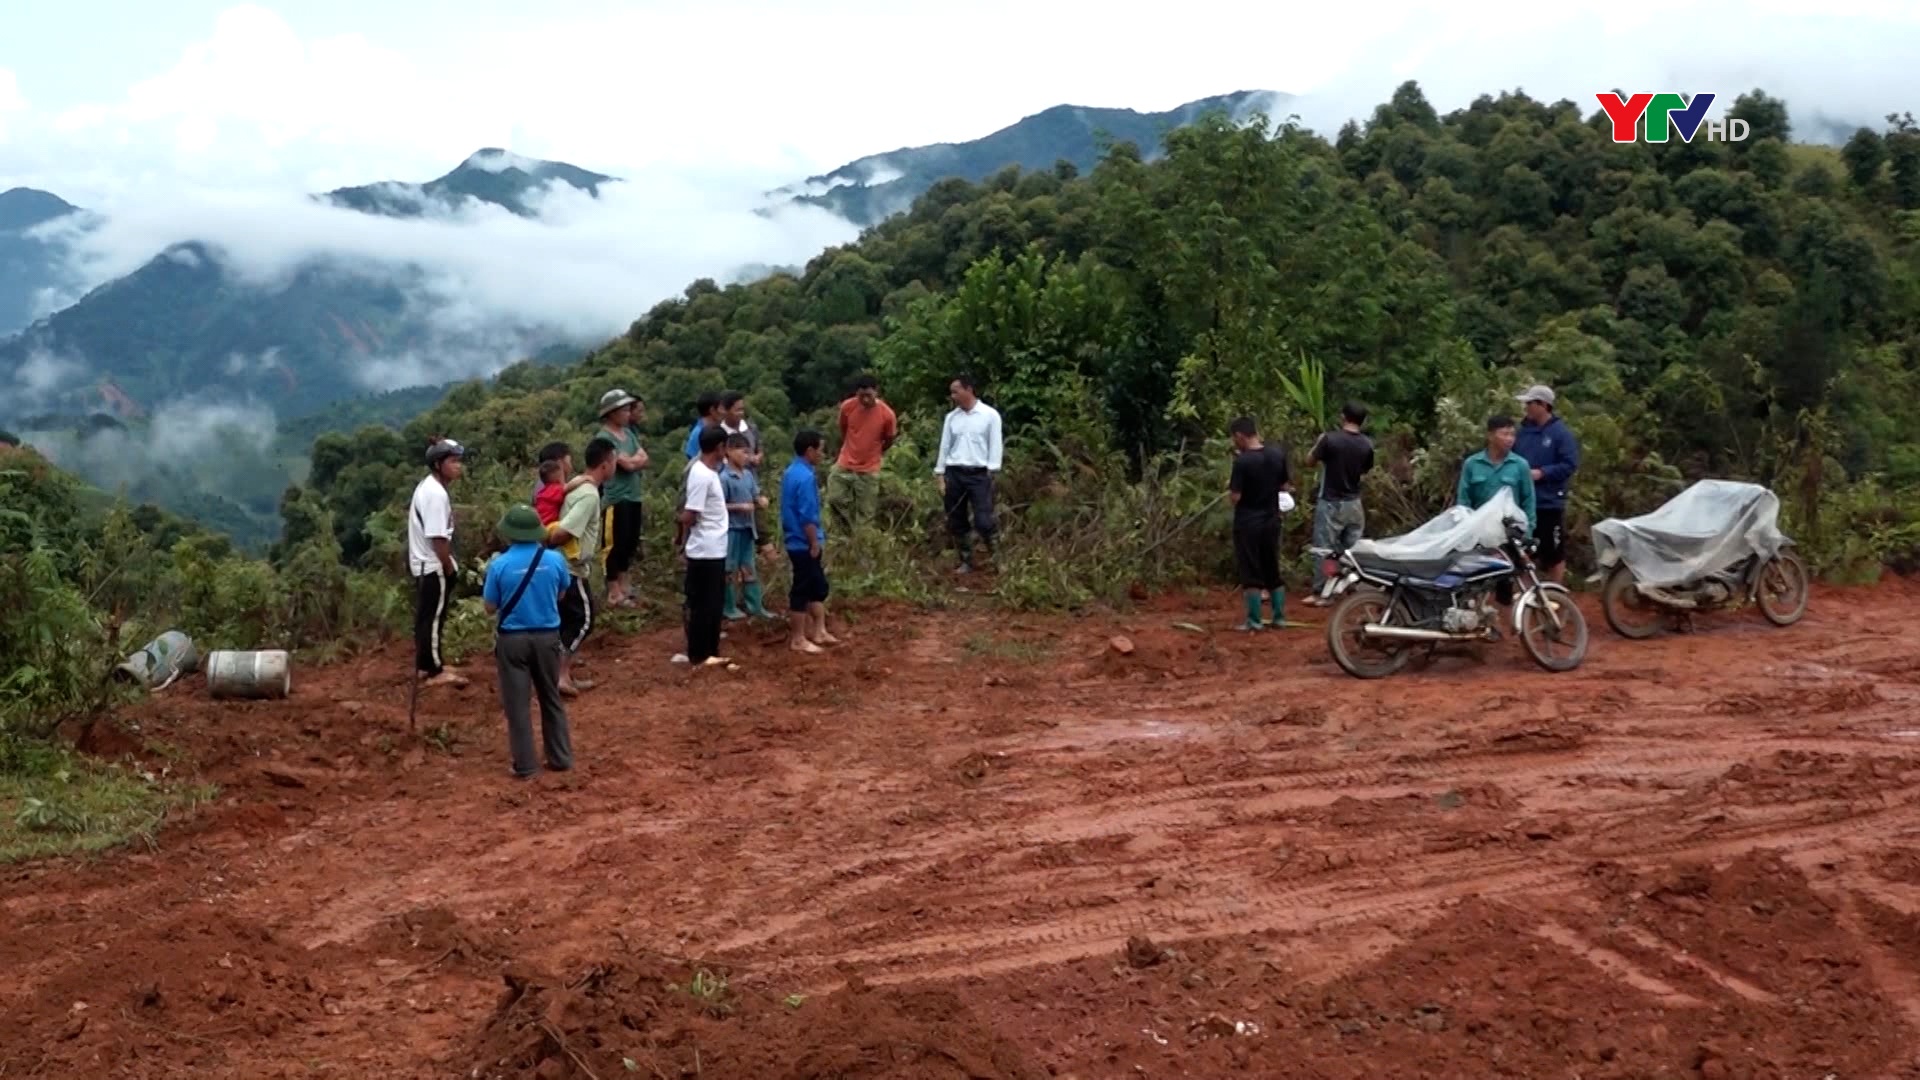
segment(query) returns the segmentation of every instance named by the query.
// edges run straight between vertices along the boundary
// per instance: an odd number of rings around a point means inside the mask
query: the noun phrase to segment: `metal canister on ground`
[[[283,650],[258,651],[214,651],[209,654],[205,665],[208,688],[213,698],[285,698],[290,692],[290,662],[288,653]]]
[[[117,672],[150,689],[163,689],[184,674],[190,673],[196,669],[199,659],[195,645],[185,633],[172,629],[157,637],[116,667]]]

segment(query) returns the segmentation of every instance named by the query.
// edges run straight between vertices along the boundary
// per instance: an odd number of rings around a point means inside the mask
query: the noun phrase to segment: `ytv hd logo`
[[[1716,96],[1710,93],[1699,93],[1687,98],[1675,93],[1636,93],[1624,98],[1615,92],[1603,92],[1595,95],[1612,122],[1612,139],[1616,144],[1637,142],[1638,129],[1644,116],[1644,138],[1649,143],[1668,143],[1670,129],[1689,145],[1704,125],[1706,139],[1710,141],[1744,141],[1751,132],[1747,121],[1737,118],[1706,121],[1705,117]]]

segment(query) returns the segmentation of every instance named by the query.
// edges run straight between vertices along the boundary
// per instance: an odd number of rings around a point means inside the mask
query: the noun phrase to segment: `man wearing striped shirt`
[[[949,527],[960,553],[959,573],[970,573],[973,568],[973,547],[969,531],[978,531],[991,557],[996,549],[996,525],[993,509],[993,478],[1002,466],[1003,436],[1001,414],[978,398],[975,382],[963,374],[950,381],[950,397],[956,407],[946,415],[934,471],[941,489]]]

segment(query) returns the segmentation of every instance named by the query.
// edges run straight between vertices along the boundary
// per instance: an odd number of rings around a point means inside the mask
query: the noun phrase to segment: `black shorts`
[[[803,613],[812,603],[823,603],[828,599],[830,588],[821,560],[811,555],[808,551],[788,549],[788,554],[792,569],[792,581],[789,597],[790,610]]]
[[[592,631],[594,611],[588,580],[576,573],[560,597],[558,607],[560,619],[560,638],[563,648],[569,653],[576,653]]]
[[[1233,530],[1233,542],[1236,571],[1242,588],[1248,590],[1272,591],[1282,587],[1279,554],[1281,535],[1281,522],[1276,518],[1270,521],[1244,525],[1236,523]]]
[[[1537,542],[1534,557],[1536,564],[1543,569],[1551,568],[1559,565],[1566,560],[1565,508],[1542,509],[1536,510],[1535,538]]]

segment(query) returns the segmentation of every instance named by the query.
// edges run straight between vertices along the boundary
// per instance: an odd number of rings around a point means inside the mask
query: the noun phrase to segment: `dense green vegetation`
[[[725,386],[745,392],[780,469],[786,437],[801,424],[831,431],[832,411],[856,373],[874,369],[902,417],[903,437],[886,462],[880,535],[831,539],[838,596],[884,591],[936,600],[941,528],[929,467],[949,372],[970,370],[1008,420],[999,601],[1065,608],[1146,588],[1225,576],[1224,421],[1243,410],[1299,451],[1343,397],[1367,402],[1383,458],[1367,489],[1371,533],[1399,532],[1443,508],[1489,411],[1514,412],[1513,392],[1535,381],[1553,384],[1586,450],[1570,521],[1579,568],[1587,529],[1599,516],[1645,512],[1697,476],[1753,478],[1782,492],[1789,530],[1824,574],[1853,578],[1912,562],[1920,542],[1920,132],[1902,115],[1832,151],[1793,145],[1786,105],[1755,91],[1734,106],[1754,134],[1745,144],[1613,145],[1601,116],[1505,94],[1441,118],[1409,83],[1370,118],[1332,139],[1215,119],[1172,133],[1158,162],[1121,143],[1087,176],[1069,165],[937,183],[909,211],[792,273],[725,288],[703,280],[640,317],[625,334],[572,365],[521,363],[490,382],[463,384],[399,429],[377,424],[315,440],[308,479],[278,501],[285,532],[263,561],[147,509],[87,512],[82,491],[24,450],[0,458],[0,506],[36,509],[0,515],[0,601],[19,614],[0,635],[0,730],[19,737],[104,707],[95,681],[103,659],[174,626],[215,647],[347,648],[404,623],[402,512],[429,434],[450,434],[475,449],[456,495],[457,554],[471,574],[506,503],[526,499],[536,448],[555,437],[584,442],[601,392],[618,385],[646,398],[650,477],[644,593],[674,611],[669,515],[695,395]],[[472,597],[456,613],[455,642],[485,637]],[[1297,514],[1287,542],[1297,557],[1307,521]]]

